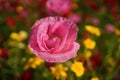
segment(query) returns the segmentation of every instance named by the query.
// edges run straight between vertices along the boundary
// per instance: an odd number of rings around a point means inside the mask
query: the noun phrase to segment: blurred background
[[[120,0],[0,0],[0,80],[120,80]],[[29,34],[30,29],[34,23],[38,20],[48,16],[60,16],[65,17],[74,21],[77,25],[79,29],[78,36],[76,41],[80,43],[81,46],[78,52],[78,56],[64,63],[59,63],[53,64],[47,63],[43,60],[35,56],[28,48]],[[83,66],[75,64],[75,62],[79,64],[80,63],[84,64],[83,65]],[[76,67],[72,66],[71,65],[76,65],[74,66]],[[77,73],[79,74],[81,75],[77,75]]]

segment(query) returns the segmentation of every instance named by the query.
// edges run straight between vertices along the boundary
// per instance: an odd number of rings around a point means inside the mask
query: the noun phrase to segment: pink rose
[[[77,55],[77,50],[78,50],[80,46],[79,44],[75,42],[77,35],[78,29],[76,25],[71,21],[65,18],[61,17],[49,17],[42,19],[36,22],[31,29],[30,33],[30,37],[29,46],[30,48],[36,56],[37,56],[48,62],[64,62]]]
[[[47,0],[46,6],[49,14],[51,15],[58,14],[64,15],[69,13],[70,12],[72,8],[72,4],[71,0],[56,0],[58,1],[54,0]]]

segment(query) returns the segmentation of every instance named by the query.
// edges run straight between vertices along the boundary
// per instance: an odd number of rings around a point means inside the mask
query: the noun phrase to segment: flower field
[[[0,80],[120,80],[120,0],[0,0]]]

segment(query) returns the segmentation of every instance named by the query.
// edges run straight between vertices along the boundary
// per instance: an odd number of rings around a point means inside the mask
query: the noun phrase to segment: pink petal
[[[73,48],[68,52],[56,54],[52,54],[44,52],[39,52],[35,50],[29,45],[30,49],[35,53],[35,55],[41,58],[47,62],[52,62],[50,63],[59,62],[60,63],[65,62],[70,59],[77,56],[77,53],[76,53],[80,46],[78,43],[74,42]]]
[[[32,27],[32,28],[30,32],[30,38],[29,45],[35,49],[35,50],[39,52],[40,50],[40,49],[36,41],[37,36],[36,36],[38,28],[39,27],[36,26]]]

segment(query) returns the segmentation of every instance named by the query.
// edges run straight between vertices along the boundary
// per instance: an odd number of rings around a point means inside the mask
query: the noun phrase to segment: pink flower
[[[76,23],[81,23],[82,21],[81,16],[78,14],[72,14],[67,17],[72,20]]]
[[[115,26],[111,24],[107,24],[105,27],[105,30],[109,33],[111,33],[115,31]]]
[[[34,52],[34,54],[46,61],[49,62],[64,62],[70,59],[71,58],[75,57],[77,54],[77,50],[78,50],[80,46],[79,44],[75,42],[77,35],[78,29],[76,25],[71,21],[66,19],[67,18],[59,17],[48,17],[43,19],[42,19],[36,22],[31,29],[30,34],[30,38],[29,45],[30,49]]]
[[[58,1],[54,0],[48,0],[46,4],[47,9],[49,14],[51,15],[58,14],[64,15],[69,13],[70,12],[72,8],[72,4],[71,0],[56,0]]]
[[[95,18],[92,18],[92,16],[89,20],[90,23],[96,26],[98,26],[100,22],[99,19]]]

